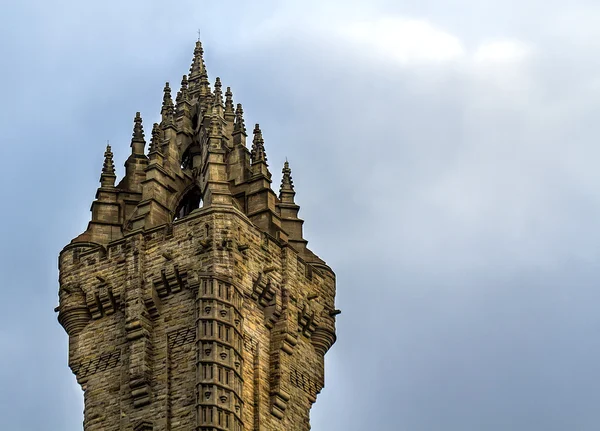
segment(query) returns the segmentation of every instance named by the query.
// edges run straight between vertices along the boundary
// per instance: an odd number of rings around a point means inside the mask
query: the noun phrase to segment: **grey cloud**
[[[404,429],[414,431],[459,430],[593,430],[597,429],[598,379],[598,256],[597,139],[598,88],[595,35],[596,5],[582,0],[570,5],[531,1],[519,9],[516,2],[474,2],[459,0],[440,5],[417,2],[286,3],[262,2],[202,6],[190,1],[167,8],[159,2],[102,3],[32,2],[8,7],[0,53],[6,65],[0,73],[7,84],[1,120],[6,164],[0,172],[3,200],[0,272],[5,304],[0,322],[0,339],[4,347],[0,367],[0,428],[81,430],[81,396],[66,365],[67,341],[53,314],[57,289],[56,256],[61,247],[85,227],[98,178],[104,142],[110,139],[120,166],[128,152],[133,114],[140,109],[146,128],[158,117],[163,81],[177,83],[188,67],[196,28],[202,27],[210,79],[221,76],[248,113],[247,123],[261,122],[275,186],[285,157],[289,157],[310,244],[338,273],[339,339],[328,356],[326,386],[313,410],[313,430]],[[330,30],[340,22],[394,15],[423,19],[460,39],[469,54],[488,39],[514,38],[532,46],[531,54],[517,71],[478,72],[469,64],[404,65],[359,49]],[[578,18],[576,31],[569,26],[569,17]]]

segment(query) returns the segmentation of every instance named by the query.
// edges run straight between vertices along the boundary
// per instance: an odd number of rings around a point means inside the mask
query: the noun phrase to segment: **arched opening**
[[[183,153],[181,161],[181,168],[184,170],[189,168],[190,170],[192,167],[192,159],[190,150],[189,148]]]
[[[180,219],[190,214],[194,210],[203,206],[201,193],[199,187],[194,187],[186,193],[180,202],[175,213],[174,221]]]

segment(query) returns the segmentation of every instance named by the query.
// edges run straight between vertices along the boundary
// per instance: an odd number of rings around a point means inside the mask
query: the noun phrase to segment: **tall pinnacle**
[[[168,82],[166,82],[164,89],[163,102],[162,106],[161,111],[162,120],[161,125],[167,125],[172,124],[173,120],[174,107],[173,102],[171,95],[171,90]]]
[[[266,154],[264,146],[264,142],[260,128],[259,124],[256,124],[253,132],[254,136],[251,153],[251,163],[254,164],[261,162],[266,164],[267,160]]]
[[[181,103],[188,102],[189,100],[188,83],[188,79],[186,75],[183,75],[181,83],[181,88],[177,95],[176,102],[179,107]]]
[[[149,152],[157,151],[159,148],[160,135],[160,131],[159,124],[154,122],[151,135],[151,140],[149,148]]]
[[[208,80],[208,76],[203,57],[204,52],[202,47],[202,43],[198,40],[195,46],[193,59],[188,78],[189,86],[189,95],[190,101],[198,105],[201,112],[210,112],[212,108],[212,100],[213,96],[210,88],[210,84]]]
[[[234,134],[242,133],[242,134],[246,135],[246,128],[244,123],[243,112],[242,104],[238,102],[237,107],[235,113],[235,117]]]
[[[283,167],[282,172],[283,175],[280,189],[280,193],[286,191],[294,191],[293,180],[292,181],[291,170],[288,161],[286,160]]]
[[[223,106],[223,105],[222,84],[220,78],[221,77],[217,77],[214,86],[215,86],[214,93],[214,105]]]
[[[114,186],[115,180],[116,179],[114,163],[113,162],[113,155],[111,147],[108,143],[104,155],[104,161],[101,175],[100,180],[102,187],[109,187]]]
[[[235,116],[234,112],[233,95],[230,87],[226,87],[225,98],[225,114],[231,116]]]
[[[134,120],[134,125],[131,143],[132,151],[133,154],[139,154],[144,155],[144,147],[146,143],[144,138],[144,134],[140,112],[136,112]]]
[[[204,70],[204,65],[203,54],[204,52],[202,46],[202,44],[199,39],[196,43],[194,51],[194,55],[190,69],[190,73],[189,76],[191,81],[195,81],[200,78]]]

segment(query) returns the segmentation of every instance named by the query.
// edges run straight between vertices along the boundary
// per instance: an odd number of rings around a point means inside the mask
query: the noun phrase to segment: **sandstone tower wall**
[[[127,161],[125,178],[116,186],[111,150],[108,146],[89,228],[64,248],[59,257],[60,282],[58,318],[69,336],[69,364],[84,392],[84,431],[251,430],[309,430],[309,412],[324,384],[324,355],[335,341],[335,276],[331,269],[305,246],[288,162],[284,165],[280,195],[273,193],[261,129],[255,126],[252,150],[248,152],[241,104],[234,112],[232,94],[228,88],[224,104],[218,77],[213,92],[208,85],[201,44],[197,43],[189,78],[184,76],[176,105],[171,101],[169,84],[165,86],[161,124],[154,125],[147,155],[140,113],[135,116],[131,155]]]

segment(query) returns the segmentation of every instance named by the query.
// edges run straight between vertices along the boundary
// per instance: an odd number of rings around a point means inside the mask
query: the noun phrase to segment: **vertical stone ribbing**
[[[259,343],[254,347],[253,358],[253,371],[254,389],[253,393],[254,397],[253,401],[254,403],[254,431],[260,431],[260,412],[261,414],[260,403],[261,388],[260,379],[260,366],[259,347]]]
[[[242,308],[243,301],[241,292],[227,280],[211,276],[201,277],[197,295],[197,331],[198,335],[197,346],[197,379],[196,384],[198,429],[202,431],[215,431],[219,430],[236,431],[244,431],[242,419],[243,400],[242,396],[243,384],[242,372],[243,357]]]
[[[134,245],[133,254],[131,258],[129,284],[127,291],[126,316],[125,326],[126,338],[129,344],[129,383],[134,408],[139,408],[150,404],[151,359],[152,355],[152,348],[150,339],[151,323],[143,301],[143,278],[144,268],[143,264],[144,256],[144,242],[140,241]]]

